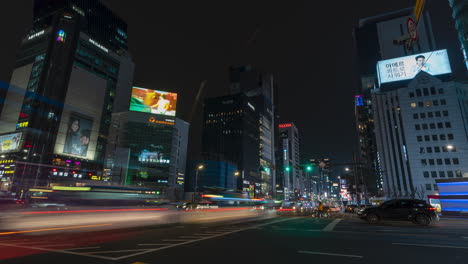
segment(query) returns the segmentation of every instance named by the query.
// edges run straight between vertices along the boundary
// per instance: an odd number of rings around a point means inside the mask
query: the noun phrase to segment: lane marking
[[[58,244],[54,245],[40,245],[38,246],[47,247],[62,246],[67,246],[76,245],[74,244]]]
[[[333,231],[333,230],[335,227],[342,219],[336,219],[334,220],[324,228],[323,227],[322,231],[326,231],[328,232]]]
[[[214,232],[206,232],[206,234],[222,234],[226,232],[216,232],[212,231]]]
[[[92,249],[101,248],[99,246],[97,247],[88,247],[74,248],[68,248],[63,250],[79,250],[88,249]]]
[[[311,254],[324,255],[335,256],[348,257],[359,258],[363,258],[363,256],[353,255],[342,254],[330,253],[319,252],[305,251],[297,251],[300,253]]]
[[[365,234],[376,235],[380,235],[387,236],[385,235],[398,236],[404,235],[408,236],[425,237],[448,237],[450,236],[442,235],[429,235],[421,234],[403,233],[389,233],[387,232],[383,233],[379,232],[363,231],[350,231],[336,230],[332,232],[335,233],[339,233],[358,234]]]
[[[14,240],[4,240],[0,241],[0,243],[5,243],[3,242],[7,243],[6,242],[12,243],[19,242],[23,241],[26,242],[29,240],[21,239],[18,239]]]
[[[44,244],[44,241],[37,241],[35,242],[24,242],[16,243],[14,244],[21,245],[27,245],[40,244]]]
[[[70,213],[80,213],[99,212],[113,212],[132,211],[162,211],[169,210],[169,208],[151,208],[147,209],[107,209],[87,210],[80,210],[60,211],[44,211],[24,212],[19,213],[21,214],[51,214]]]
[[[201,236],[181,236],[178,238],[188,238],[189,239],[198,238]]]
[[[147,251],[147,249],[131,249],[129,250],[121,250],[105,251],[99,251],[85,252],[82,253],[86,254],[95,254],[112,253],[126,252],[143,251]]]
[[[36,250],[50,252],[62,253],[67,254],[82,256],[98,258],[108,260],[116,260],[115,258],[102,256],[76,252],[63,250],[56,250],[48,248],[36,247],[26,246],[16,245],[4,244],[0,244],[0,246],[14,247],[19,248],[31,249]]]
[[[421,244],[415,244],[399,243],[391,243],[395,245],[400,245],[415,246],[430,247],[447,248],[466,249],[468,249],[468,247],[451,246],[437,245]]]
[[[284,228],[278,227],[280,228],[276,228],[274,229],[281,230],[299,230],[296,228]]]
[[[144,252],[140,252],[119,257],[114,259],[115,260],[120,260],[126,258],[132,257],[144,254],[162,250],[170,248],[188,244],[197,242],[210,239],[212,238],[224,236],[230,234],[239,232],[253,228],[267,225],[282,222],[294,220],[298,219],[296,218],[286,218],[288,219],[284,219],[272,222],[266,223],[261,224],[234,231],[223,233],[224,234],[215,235],[198,239],[188,241],[176,244],[166,246],[154,249],[151,249]]]
[[[164,239],[161,241],[170,242],[185,242],[189,240],[185,239]]]
[[[32,230],[18,231],[6,232],[0,233],[0,235],[4,235],[17,234],[24,233],[41,232],[46,231],[59,230],[74,229],[91,227],[106,226],[113,225],[111,224],[96,224],[98,225],[93,225],[75,226],[68,227],[54,228],[42,229]]]
[[[311,230],[304,230],[302,231],[315,232],[320,232],[323,230],[315,230],[309,229]]]
[[[171,244],[167,244],[169,243],[161,244],[163,243],[159,244],[138,244],[138,246],[162,246],[173,245]]]

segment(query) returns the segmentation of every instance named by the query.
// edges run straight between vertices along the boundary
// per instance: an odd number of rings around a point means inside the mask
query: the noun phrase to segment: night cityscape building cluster
[[[5,264],[42,263],[214,263],[451,263],[468,264],[468,0],[348,1],[153,1],[99,0],[27,0],[2,2],[2,60],[0,64],[0,262]]]
[[[436,180],[466,177],[468,154],[466,58],[466,2],[449,0],[455,28],[443,28],[441,21],[447,17],[430,16],[432,5],[427,3],[417,22],[417,38],[412,37],[406,26],[414,11],[412,7],[359,19],[354,27],[353,36],[357,56],[356,79],[360,85],[353,99],[358,148],[347,163],[336,163],[330,156],[306,157],[301,152],[301,139],[307,137],[293,120],[282,120],[280,113],[279,85],[276,76],[249,64],[232,66],[225,70],[230,79],[222,96],[203,98],[202,142],[198,157],[188,158],[190,124],[177,115],[177,100],[185,94],[166,90],[171,87],[139,87],[134,84],[133,77],[136,66],[128,49],[127,23],[99,1],[83,0],[62,0],[58,1],[35,1],[32,26],[18,48],[18,54],[10,81],[1,85],[0,138],[2,145],[0,190],[20,194],[35,187],[104,185],[142,188],[170,201],[192,200],[201,193],[218,192],[231,192],[247,198],[271,198],[291,200],[322,200],[333,199],[338,202],[362,203],[380,199],[418,197],[439,205],[439,193]]]

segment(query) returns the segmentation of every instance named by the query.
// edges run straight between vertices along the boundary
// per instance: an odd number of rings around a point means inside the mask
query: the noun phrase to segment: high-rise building
[[[112,112],[121,99],[117,99],[117,92],[130,91],[133,77],[133,62],[127,50],[127,24],[98,1],[90,0],[64,0],[62,1],[35,1],[33,27],[21,42],[16,63],[0,114],[0,130],[2,141],[14,142],[11,146],[2,152],[7,160],[14,160],[16,164],[8,182],[21,190],[34,185],[72,184],[102,177],[103,164]]]
[[[259,138],[259,162],[262,169],[260,172],[261,180],[261,193],[265,196],[272,196],[274,192],[276,183],[275,135],[275,113],[276,109],[274,103],[275,99],[275,82],[273,75],[260,72],[249,65],[230,68],[230,85],[229,89],[231,94],[244,93],[249,99],[259,116],[258,122]]]
[[[468,84],[449,80],[444,81],[421,70],[410,82],[390,90],[373,90],[372,95],[378,153],[384,177],[383,185],[385,197],[408,197],[422,199],[427,199],[429,195],[439,195],[435,179],[452,178],[468,176],[467,160],[468,156],[468,118],[467,114],[468,107],[466,103],[468,90]]]
[[[468,12],[466,11],[468,8],[468,2],[461,0],[449,0],[450,5],[453,11],[452,15],[455,21],[455,26],[458,33],[458,37],[461,44],[461,49],[463,54],[466,67],[468,70],[468,57],[467,53],[468,45]]]
[[[330,171],[331,161],[329,158],[325,158],[314,158],[309,160],[311,164],[313,169],[311,173],[312,182],[315,188],[313,189],[314,195],[318,200],[330,197],[331,189],[331,184],[332,182],[330,178]]]
[[[258,124],[259,116],[251,98],[242,93],[237,94],[206,99],[204,103],[204,114],[202,144],[202,154],[204,159],[209,160],[214,160],[229,161],[236,164],[241,174],[238,178],[237,187],[242,190],[248,192],[250,197],[257,197],[261,196],[261,183],[262,183],[259,153],[259,133]]]
[[[134,111],[113,113],[112,123],[113,127],[110,137],[111,143],[108,147],[106,169],[110,170],[110,178],[113,183],[123,185],[142,186],[158,190],[162,197],[172,200],[178,200],[183,199],[183,194],[185,177],[189,124],[179,118],[158,116],[154,114]]]
[[[281,143],[282,149],[282,164],[281,175],[283,191],[285,199],[294,199],[298,197],[298,195],[302,193],[304,187],[301,183],[301,168],[299,150],[299,133],[297,128],[294,123],[289,123],[278,124],[279,130],[279,139]]]
[[[357,161],[365,177],[368,192],[370,196],[379,196],[383,194],[383,175],[380,162],[381,158],[377,148],[374,124],[375,120],[373,109],[374,102],[371,94],[374,89],[391,89],[393,84],[380,87],[376,65],[378,61],[433,51],[439,49],[448,49],[448,53],[453,69],[461,69],[461,53],[449,43],[457,38],[444,22],[445,15],[450,16],[445,8],[438,3],[426,3],[425,7],[418,24],[418,38],[409,49],[405,41],[409,38],[406,24],[415,7],[411,7],[361,19],[355,28],[354,35],[356,46],[358,75],[360,84],[355,96],[355,116],[359,147]],[[438,14],[431,16],[432,10],[437,10]]]

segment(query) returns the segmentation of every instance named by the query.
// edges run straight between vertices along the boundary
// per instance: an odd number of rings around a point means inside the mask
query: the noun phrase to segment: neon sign
[[[65,42],[66,36],[66,34],[64,30],[59,30],[57,34],[57,39],[55,39],[59,42],[63,42],[61,43]]]
[[[278,127],[281,128],[285,128],[292,127],[292,124],[291,123],[288,123],[284,124],[279,124]]]
[[[356,94],[355,99],[356,106],[364,106],[364,104],[363,95],[357,95]]]

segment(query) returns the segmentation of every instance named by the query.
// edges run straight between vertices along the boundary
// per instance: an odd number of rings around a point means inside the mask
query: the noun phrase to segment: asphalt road
[[[411,223],[386,223],[378,225],[371,225],[350,215],[341,215],[326,219],[317,219],[309,217],[277,217],[272,219],[233,223],[175,225],[99,231],[93,231],[91,226],[87,232],[68,232],[57,234],[37,233],[4,235],[0,236],[0,263],[11,264],[61,263],[72,264],[121,264],[145,263],[149,264],[172,263],[340,263],[348,263],[429,263],[464,264],[468,263],[468,220],[454,219],[443,219],[435,225],[426,227],[415,225]]]

